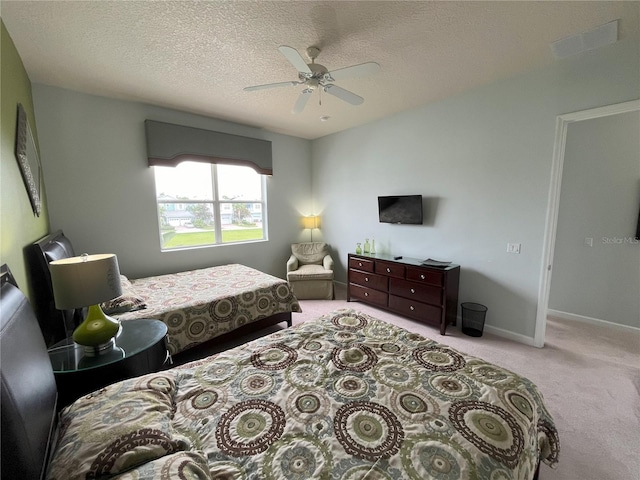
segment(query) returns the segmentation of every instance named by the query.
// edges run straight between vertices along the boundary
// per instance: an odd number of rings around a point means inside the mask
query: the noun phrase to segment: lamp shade
[[[318,228],[319,218],[318,216],[313,215],[311,216],[303,217],[302,222],[303,220],[303,227],[306,229],[311,229]]]
[[[120,273],[116,254],[101,254],[85,255],[50,262],[49,266],[52,282],[55,304],[57,309],[70,309],[91,306],[110,300],[121,295],[122,291],[120,280]]]

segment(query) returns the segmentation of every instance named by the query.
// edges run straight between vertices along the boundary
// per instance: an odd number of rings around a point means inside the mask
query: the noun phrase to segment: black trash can
[[[480,337],[483,335],[483,331],[487,309],[487,307],[477,303],[466,302],[461,304],[462,310],[462,327],[461,329],[464,334],[475,337]]]

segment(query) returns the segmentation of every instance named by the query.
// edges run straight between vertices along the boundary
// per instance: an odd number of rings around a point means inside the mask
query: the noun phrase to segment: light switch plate
[[[519,254],[521,251],[521,244],[519,243],[508,243],[507,246],[507,253]]]

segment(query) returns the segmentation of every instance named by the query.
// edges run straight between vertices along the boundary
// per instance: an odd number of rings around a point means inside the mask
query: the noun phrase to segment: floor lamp
[[[313,242],[313,229],[318,228],[319,226],[319,216],[315,215],[313,215],[309,216],[303,217],[303,225],[305,229],[309,229],[310,230],[310,234],[311,242]]]

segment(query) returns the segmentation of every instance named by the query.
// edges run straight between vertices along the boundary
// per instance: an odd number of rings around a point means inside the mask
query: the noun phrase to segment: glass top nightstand
[[[85,355],[84,347],[74,343],[71,337],[57,343],[47,350],[55,373],[84,370],[108,365],[136,355],[146,350],[164,339],[168,330],[165,324],[157,320],[147,319],[138,320],[128,320],[121,323],[121,329],[115,340],[115,345],[112,350],[96,356]]]
[[[83,346],[75,344],[71,338],[59,342],[48,349],[50,359],[58,388],[60,408],[65,406],[81,396],[99,389],[114,382],[158,371],[166,367],[171,361],[166,345],[167,326],[158,320],[150,319],[135,319],[121,322],[121,329],[115,340],[115,348],[98,356],[87,355]]]

